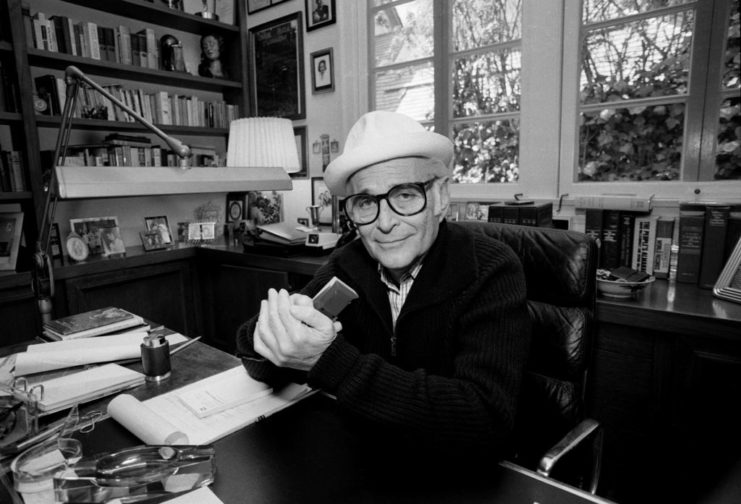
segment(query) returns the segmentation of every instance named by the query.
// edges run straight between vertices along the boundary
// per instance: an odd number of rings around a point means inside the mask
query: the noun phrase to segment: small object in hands
[[[170,352],[169,343],[164,335],[148,334],[141,345],[142,365],[146,381],[153,382],[160,382],[167,379],[171,375]]]
[[[343,309],[353,300],[359,297],[357,292],[337,277],[333,277],[313,298],[313,304],[316,309],[332,319],[336,318]]]

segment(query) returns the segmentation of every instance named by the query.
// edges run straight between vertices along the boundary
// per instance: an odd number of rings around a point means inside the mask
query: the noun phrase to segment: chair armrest
[[[537,472],[542,475],[548,477],[557,462],[565,455],[591,437],[593,442],[592,447],[592,456],[591,479],[588,489],[590,493],[595,494],[600,475],[601,467],[603,436],[604,432],[600,424],[595,420],[587,418],[581,422],[564,436],[558,443],[548,450],[544,456],[539,461]]]

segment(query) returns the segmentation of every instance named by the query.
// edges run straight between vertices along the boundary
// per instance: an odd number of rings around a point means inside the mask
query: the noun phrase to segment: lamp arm
[[[191,151],[190,147],[184,144],[179,140],[168,135],[147,120],[88,77],[77,67],[71,65],[66,68],[65,74],[68,82],[73,79],[84,82],[104,96],[164,141],[175,154],[179,156],[181,161],[180,166],[185,169],[188,168],[188,159],[191,155]]]

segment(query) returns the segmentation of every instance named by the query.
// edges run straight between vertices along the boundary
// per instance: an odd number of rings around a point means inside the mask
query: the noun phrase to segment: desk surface
[[[424,473],[416,480],[414,468],[410,466],[403,478],[389,475],[384,461],[370,456],[338,410],[334,400],[316,393],[291,407],[216,442],[216,477],[212,489],[227,504],[246,502],[257,504],[350,502],[355,503],[452,503],[541,503],[556,504],[603,503],[608,502],[576,489],[549,480],[512,464],[494,465],[484,478],[434,478]],[[97,425],[93,432],[79,435],[87,453],[121,448],[141,443],[113,420],[109,419]]]

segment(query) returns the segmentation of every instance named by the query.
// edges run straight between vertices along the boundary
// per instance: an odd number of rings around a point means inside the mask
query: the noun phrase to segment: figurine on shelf
[[[162,69],[169,71],[185,72],[185,67],[182,46],[178,39],[171,35],[167,34],[160,38],[160,49]]]
[[[226,78],[226,73],[222,67],[221,58],[223,54],[224,40],[220,35],[208,34],[201,37],[201,62],[198,67],[198,72],[200,76],[207,77]]]

